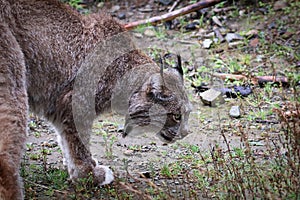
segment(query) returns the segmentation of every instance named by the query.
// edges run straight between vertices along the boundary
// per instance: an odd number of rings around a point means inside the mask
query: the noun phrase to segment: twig
[[[131,22],[125,25],[126,30],[130,30],[140,25],[147,24],[151,23],[150,24],[154,25],[163,21],[168,21],[173,19],[179,16],[184,15],[191,12],[208,7],[212,6],[225,0],[203,0],[205,1],[198,2],[196,3],[177,10],[165,14],[160,16],[156,16],[148,19]]]
[[[258,85],[264,84],[268,82],[272,82],[281,84],[284,86],[288,86],[289,84],[288,78],[286,77],[267,76],[259,76],[248,78],[247,76],[243,75],[228,74],[218,73],[214,73],[213,76],[216,77],[220,78],[224,80],[226,79],[233,80],[238,80],[245,81],[250,79],[252,83],[252,84],[256,85],[260,84]]]
[[[182,0],[179,0],[175,1],[171,8],[170,7],[169,12],[172,12],[180,2]]]

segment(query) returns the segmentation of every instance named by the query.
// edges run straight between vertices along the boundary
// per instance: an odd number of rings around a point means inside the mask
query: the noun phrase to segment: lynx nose
[[[125,125],[122,135],[123,139],[124,138],[132,131],[132,126],[128,125]]]

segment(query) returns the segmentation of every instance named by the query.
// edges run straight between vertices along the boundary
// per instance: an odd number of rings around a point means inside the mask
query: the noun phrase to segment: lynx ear
[[[169,67],[168,70],[172,70],[177,72],[175,73],[178,74],[178,75],[181,79],[183,82],[183,71],[181,57],[179,54],[176,54],[177,62],[175,67]],[[166,54],[165,54],[163,58],[165,59],[171,56],[174,56],[174,54],[168,53]]]
[[[155,100],[160,101],[169,101],[173,99],[175,97],[172,95],[168,94],[168,92],[167,92],[164,84],[163,77],[162,78],[161,74],[154,74],[149,78],[149,82],[147,83],[146,94]]]
[[[179,73],[183,78],[183,71],[182,66],[181,57],[178,53],[177,55],[177,64],[175,68]]]

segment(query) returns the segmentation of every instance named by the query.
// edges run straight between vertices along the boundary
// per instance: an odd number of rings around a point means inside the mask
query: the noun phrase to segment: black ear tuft
[[[176,69],[181,75],[182,76],[183,76],[183,72],[181,60],[181,57],[178,53],[177,58],[177,62]]]

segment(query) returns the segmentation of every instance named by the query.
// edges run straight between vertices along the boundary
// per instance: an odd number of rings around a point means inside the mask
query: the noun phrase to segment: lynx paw
[[[98,165],[93,169],[94,181],[100,185],[110,184],[114,179],[114,176],[112,171],[109,167],[101,165]]]

